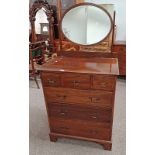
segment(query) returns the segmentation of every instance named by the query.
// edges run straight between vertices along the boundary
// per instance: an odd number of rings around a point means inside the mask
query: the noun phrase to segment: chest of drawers
[[[51,141],[56,141],[57,139],[62,137],[73,138],[91,141],[99,143],[103,145],[104,149],[111,150],[112,142],[112,127],[113,121],[114,103],[116,82],[116,78],[119,72],[117,59],[107,58],[85,58],[63,57],[60,56],[54,59],[43,65],[40,69],[41,73],[41,77],[42,83],[46,106],[47,111],[50,130],[49,136]]]

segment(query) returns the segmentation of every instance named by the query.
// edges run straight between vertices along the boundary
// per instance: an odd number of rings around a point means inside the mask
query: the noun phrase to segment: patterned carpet
[[[29,90],[30,94],[29,98],[30,110],[30,119],[29,123],[30,127],[30,155],[125,155],[126,153],[126,110],[125,112],[126,106],[126,84],[125,80],[121,79],[120,78],[117,82],[116,92],[115,103],[114,119],[113,128],[113,139],[112,137],[113,144],[112,151],[105,151],[102,146],[96,143],[78,140],[68,139],[58,139],[57,143],[50,142],[48,134],[49,130],[46,111],[45,106],[42,89],[37,89],[36,84],[33,80],[31,81],[30,82],[30,88]]]

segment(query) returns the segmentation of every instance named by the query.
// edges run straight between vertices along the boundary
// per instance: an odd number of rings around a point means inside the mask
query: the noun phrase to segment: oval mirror
[[[81,4],[78,4],[66,11],[62,19],[61,24],[61,29],[66,38],[67,39],[73,43],[85,46],[92,45],[96,44],[106,39],[109,35],[112,29],[112,19],[109,13],[103,8],[97,5],[89,3],[85,3]]]

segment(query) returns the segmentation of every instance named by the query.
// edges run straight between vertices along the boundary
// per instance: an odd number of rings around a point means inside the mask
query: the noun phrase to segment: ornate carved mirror
[[[111,16],[107,10],[100,6],[90,3],[83,3],[74,6],[67,10],[64,15],[61,22],[61,28],[62,32],[68,40],[75,44],[81,45],[82,46],[86,46],[95,45],[103,41],[108,37],[112,30],[113,26],[113,24]]]
[[[53,47],[54,43],[53,32],[53,25],[54,21],[53,14],[53,9],[52,5],[49,4],[48,1],[44,0],[37,0],[35,1],[34,1],[29,10],[30,10],[30,14],[29,12],[30,18],[31,29],[32,35],[32,43],[39,41],[44,41],[48,40],[49,42],[49,51],[50,53],[54,52],[54,48]]]
[[[45,11],[44,8],[40,8],[42,9],[38,10],[35,17],[36,17],[35,24],[35,32],[37,36],[37,39],[38,41],[43,40],[47,40],[49,37],[49,25],[46,14],[45,15]]]

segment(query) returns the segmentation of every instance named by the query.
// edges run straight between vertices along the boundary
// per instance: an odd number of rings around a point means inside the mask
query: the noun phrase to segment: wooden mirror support
[[[36,16],[37,11],[38,11],[42,8],[44,8],[46,16],[47,16],[47,19],[49,23],[49,49],[50,53],[54,53],[55,51],[54,44],[53,29],[54,18],[53,15],[53,10],[52,5],[48,5],[50,4],[45,0],[36,0],[33,4],[31,8],[29,10],[29,18],[31,26],[32,38],[32,43],[36,42],[35,24]]]

